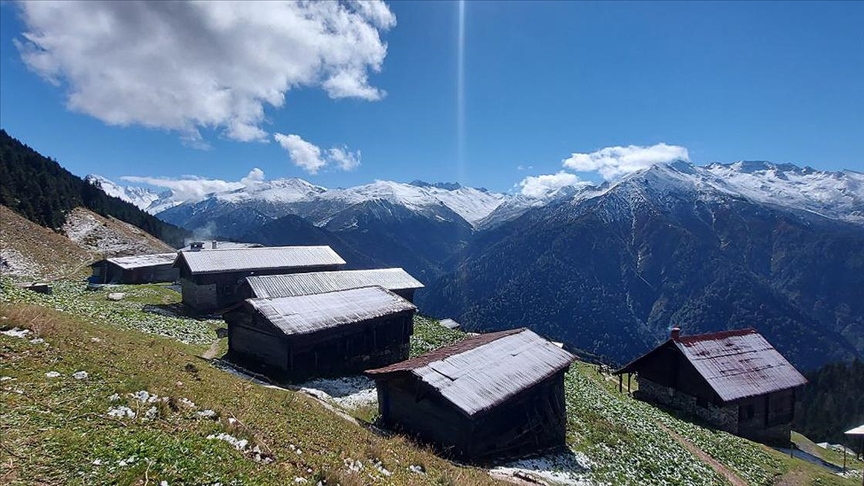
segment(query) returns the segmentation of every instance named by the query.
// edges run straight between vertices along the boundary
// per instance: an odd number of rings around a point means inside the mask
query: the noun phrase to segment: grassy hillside
[[[161,285],[123,286],[113,290],[127,293],[121,302],[106,301],[104,291],[87,292],[79,282],[57,282],[52,297],[20,290],[3,280],[0,328],[29,330],[0,334],[0,406],[5,411],[0,418],[0,479],[9,484],[51,483],[192,484],[303,484],[327,480],[327,484],[484,484],[496,481],[486,470],[450,463],[406,437],[381,433],[369,423],[376,417],[374,407],[338,409],[338,404],[321,402],[302,392],[264,386],[214,367],[200,354],[225,352],[225,339],[218,339],[216,331],[225,323],[166,316],[141,310],[144,305],[169,314],[180,295]],[[617,382],[588,365],[577,364],[566,377],[569,453],[546,457],[542,478],[556,477],[564,484],[759,484],[860,484],[860,480],[844,479],[745,440],[695,425],[617,392]],[[433,319],[417,318],[411,353],[418,354],[464,338],[465,334],[441,328]],[[495,477],[513,479],[504,468],[496,470]]]
[[[79,246],[61,234],[36,224],[8,208],[0,204],[0,258],[2,262],[0,267],[4,276],[25,277],[51,280],[62,277],[79,277],[89,273],[88,264],[95,259],[95,255]]]

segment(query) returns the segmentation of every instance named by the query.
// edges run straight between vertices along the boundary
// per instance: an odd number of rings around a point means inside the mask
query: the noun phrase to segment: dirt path
[[[214,359],[218,353],[220,339],[216,339],[205,353],[203,353],[201,357],[208,360]]]
[[[730,482],[733,486],[748,486],[747,482],[743,480],[727,467],[720,463],[696,446],[658,421],[657,425],[665,431],[680,444]]]

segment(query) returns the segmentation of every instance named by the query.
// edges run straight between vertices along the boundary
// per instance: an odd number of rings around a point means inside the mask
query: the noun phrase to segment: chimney
[[[678,341],[680,337],[680,331],[681,333],[681,328],[676,326],[671,329],[671,339],[674,341]]]
[[[217,242],[218,241],[214,240],[212,242],[212,249],[217,249]]]

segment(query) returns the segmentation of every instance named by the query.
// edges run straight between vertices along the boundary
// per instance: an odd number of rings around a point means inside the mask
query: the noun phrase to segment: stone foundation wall
[[[718,407],[712,404],[699,405],[696,398],[669,387],[664,386],[643,378],[639,378],[639,389],[634,393],[634,397],[641,400],[660,404],[680,411],[684,413],[701,419],[717,428],[738,435],[738,406],[734,404]]]

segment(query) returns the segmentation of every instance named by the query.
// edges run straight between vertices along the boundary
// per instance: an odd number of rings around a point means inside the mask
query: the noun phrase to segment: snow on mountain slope
[[[773,164],[766,162],[754,162],[743,161],[730,164],[712,164],[700,169],[715,178],[712,182],[717,188],[758,202],[799,209],[819,214],[826,217],[860,223],[864,223],[864,174],[848,170],[836,172],[818,171],[808,167],[800,168],[790,164]]]
[[[321,194],[321,199],[342,202],[348,204],[355,204],[372,200],[382,200],[421,212],[441,205],[445,206],[473,225],[488,215],[504,201],[506,196],[502,194],[492,193],[484,190],[466,187],[456,184],[439,184],[435,185],[417,181],[408,184],[389,181],[377,181],[370,184],[343,189],[337,189]]]
[[[126,186],[122,186],[115,183],[102,176],[94,174],[90,174],[85,177],[85,181],[94,185],[98,184],[107,195],[115,197],[135,205],[140,209],[147,210],[153,202],[160,199],[160,194],[142,187]]]
[[[288,178],[254,183],[233,191],[214,195],[219,200],[237,204],[253,200],[264,201],[272,203],[288,203],[309,200],[328,190],[323,187],[314,185],[304,180],[297,178]]]
[[[621,194],[632,202],[643,201],[670,202],[684,198],[706,201],[731,197],[746,199],[760,204],[778,207],[797,212],[811,213],[827,218],[860,224],[864,223],[864,174],[851,171],[832,172],[818,171],[808,167],[802,168],[789,164],[773,164],[766,162],[737,162],[729,164],[716,163],[705,166],[696,166],[688,162],[679,161],[666,164],[660,164],[632,174],[610,185],[590,187],[576,193],[572,199],[576,203],[601,196],[611,191]]]

